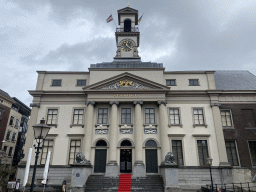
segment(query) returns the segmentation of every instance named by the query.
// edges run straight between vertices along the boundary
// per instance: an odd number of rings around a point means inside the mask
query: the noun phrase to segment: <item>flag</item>
[[[143,15],[139,18],[138,23],[142,20]]]
[[[106,20],[107,23],[111,22],[113,20],[112,13]]]

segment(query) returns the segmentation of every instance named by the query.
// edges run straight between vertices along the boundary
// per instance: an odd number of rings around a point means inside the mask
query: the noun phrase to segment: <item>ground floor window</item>
[[[49,151],[53,152],[53,140],[44,140],[42,149],[41,160],[41,164],[45,164],[46,162],[46,160],[48,152]]]
[[[256,166],[256,141],[250,141],[248,142],[249,144],[250,154],[251,156],[252,166]]]
[[[199,161],[200,166],[206,166],[207,164],[207,159],[209,155],[208,152],[207,140],[197,140],[198,151]]]
[[[73,164],[75,161],[76,154],[79,152],[81,152],[81,140],[71,140],[70,145],[69,160],[69,164]]]
[[[228,162],[229,160],[230,165],[234,166],[238,166],[239,165],[237,153],[235,141],[225,141],[227,154]]]
[[[182,141],[180,140],[172,140],[172,152],[174,155],[175,162],[179,165],[184,165],[183,158],[182,143]]]

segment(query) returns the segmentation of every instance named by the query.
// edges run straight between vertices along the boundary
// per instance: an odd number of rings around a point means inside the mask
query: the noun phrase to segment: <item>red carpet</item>
[[[118,192],[131,192],[131,174],[120,174],[119,185]]]

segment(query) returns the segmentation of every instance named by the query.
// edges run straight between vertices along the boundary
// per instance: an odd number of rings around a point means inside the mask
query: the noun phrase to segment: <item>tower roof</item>
[[[126,15],[135,14],[135,25],[138,25],[138,10],[134,9],[130,7],[126,7],[117,11],[118,13],[118,23],[120,26],[120,15],[123,14],[121,15]]]

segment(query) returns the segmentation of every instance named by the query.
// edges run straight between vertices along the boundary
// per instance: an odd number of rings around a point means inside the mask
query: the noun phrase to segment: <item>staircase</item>
[[[120,177],[115,178],[105,177],[102,175],[90,175],[87,180],[85,190],[87,192],[118,192],[119,178]]]
[[[131,179],[131,190],[125,190],[125,188],[119,188],[119,177],[117,178],[104,177],[103,175],[90,175],[86,183],[85,191],[88,192],[118,192],[118,188],[120,189],[119,190],[135,192],[164,192],[164,186],[162,177],[158,175],[152,175],[145,177],[141,177],[137,179]],[[123,183],[124,184],[127,180],[126,178]],[[122,175],[121,178],[122,180]]]

